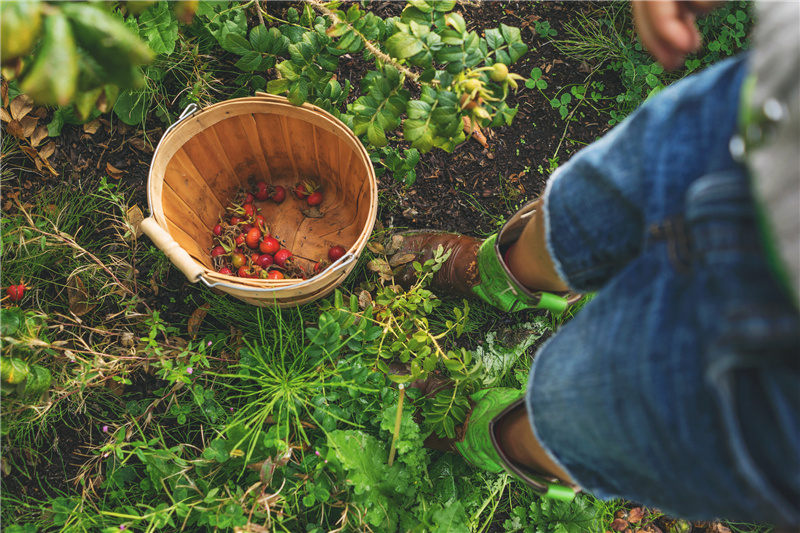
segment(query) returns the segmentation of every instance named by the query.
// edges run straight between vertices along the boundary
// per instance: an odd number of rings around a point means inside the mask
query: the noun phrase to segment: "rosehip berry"
[[[286,195],[286,191],[284,187],[280,186],[276,186],[275,189],[270,197],[270,199],[279,204],[284,201]]]
[[[332,263],[339,259],[345,255],[346,251],[344,247],[340,245],[337,245],[330,248],[328,252],[328,258]]]
[[[280,243],[276,239],[271,237],[266,237],[259,245],[259,249],[262,253],[267,254],[274,254],[279,251],[280,247]]]
[[[5,290],[10,300],[15,303],[21,301],[24,295],[24,292],[26,288],[24,284],[20,283],[19,285],[11,285]]]
[[[270,270],[267,276],[268,280],[269,279],[275,280],[284,279],[284,275],[279,271],[275,270]]]
[[[320,204],[323,199],[323,194],[319,191],[315,191],[309,195],[306,199],[308,205],[312,206],[316,206]]]
[[[292,257],[292,253],[287,249],[282,249],[274,254],[274,263],[281,267],[285,267],[288,260]]]

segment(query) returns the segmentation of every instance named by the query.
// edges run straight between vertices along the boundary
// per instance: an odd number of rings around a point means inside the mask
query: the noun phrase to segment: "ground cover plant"
[[[552,170],[625,116],[653,91],[747,45],[750,5],[734,1],[701,23],[707,46],[678,73],[662,72],[634,40],[627,3],[415,2],[128,2],[64,6],[58,2],[1,3],[3,67],[2,98],[2,335],[1,516],[3,531],[374,531],[509,532],[648,531],[770,531],[769,525],[678,522],[632,502],[600,502],[583,493],[569,503],[541,499],[511,477],[478,471],[457,456],[426,448],[428,435],[453,436],[469,410],[468,394],[488,386],[524,387],[535,348],[567,319],[536,311],[507,316],[478,303],[440,299],[426,285],[447,254],[420,265],[417,283],[405,291],[393,284],[390,233],[397,228],[438,228],[485,236],[541,189]],[[145,182],[155,144],[186,107],[252,95],[258,90],[284,95],[293,103],[311,102],[335,114],[361,138],[380,177],[381,206],[375,233],[355,271],[330,298],[295,309],[261,309],[188,282],[137,228],[147,204]],[[428,377],[448,378],[455,387],[428,396],[410,383]],[[97,41],[112,36],[122,62],[112,61]]]

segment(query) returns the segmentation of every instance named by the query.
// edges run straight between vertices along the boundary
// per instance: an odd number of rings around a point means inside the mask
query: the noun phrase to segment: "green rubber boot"
[[[415,259],[405,261],[395,276],[400,285],[408,287],[416,281],[416,272],[413,267],[413,260],[422,263],[433,256],[433,251],[439,246],[451,251],[451,255],[434,275],[429,286],[435,292],[443,296],[466,298],[479,298],[497,308],[507,312],[538,308],[550,310],[553,314],[560,314],[571,304],[581,299],[581,295],[566,293],[557,294],[541,291],[532,291],[523,286],[509,270],[503,259],[504,250],[519,238],[520,233],[535,210],[537,202],[530,202],[516,213],[499,232],[482,241],[475,238],[455,233],[435,231],[413,231],[395,235],[389,248],[395,257]]]
[[[454,443],[454,447],[464,458],[477,467],[496,473],[506,471],[524,481],[538,493],[546,497],[567,501],[572,500],[575,496],[575,488],[558,483],[552,479],[548,479],[520,464],[516,463],[508,457],[499,445],[498,432],[499,423],[504,417],[518,409],[524,409],[524,393],[518,390],[503,388],[491,388],[482,390],[471,396],[474,406],[467,420],[463,440]]]

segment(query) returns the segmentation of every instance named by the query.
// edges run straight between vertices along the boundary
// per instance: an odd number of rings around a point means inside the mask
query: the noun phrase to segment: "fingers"
[[[702,42],[699,32],[695,26],[696,12],[705,11],[711,7],[711,2],[685,2],[670,0],[660,0],[656,1],[634,1],[633,6],[633,14],[636,27],[642,43],[650,52],[658,62],[668,69],[678,68],[683,62],[685,55],[698,49]]]

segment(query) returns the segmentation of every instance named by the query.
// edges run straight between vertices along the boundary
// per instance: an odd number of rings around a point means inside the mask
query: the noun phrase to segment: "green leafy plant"
[[[557,35],[557,31],[551,27],[549,21],[543,21],[535,20],[534,23],[534,31],[542,38],[546,39]]]
[[[0,356],[0,390],[5,394],[15,393],[18,397],[35,402],[48,391],[52,380],[51,372],[44,366],[36,363],[47,354],[42,351],[49,345],[43,329],[45,317],[33,311],[24,311],[18,306],[0,308],[0,329],[2,344],[2,356]]]
[[[385,147],[374,151],[370,154],[371,161],[377,166],[376,171],[377,177],[389,171],[395,180],[402,183],[407,186],[413,185],[416,180],[417,175],[415,169],[420,160],[420,154],[418,150],[414,149],[404,149],[389,147]]]
[[[596,512],[587,498],[579,496],[570,502],[565,502],[552,499],[544,498],[532,502],[527,509],[523,507],[513,507],[510,513],[511,517],[503,523],[504,531],[510,533],[514,532],[533,533],[582,533],[593,530],[597,524]]]

